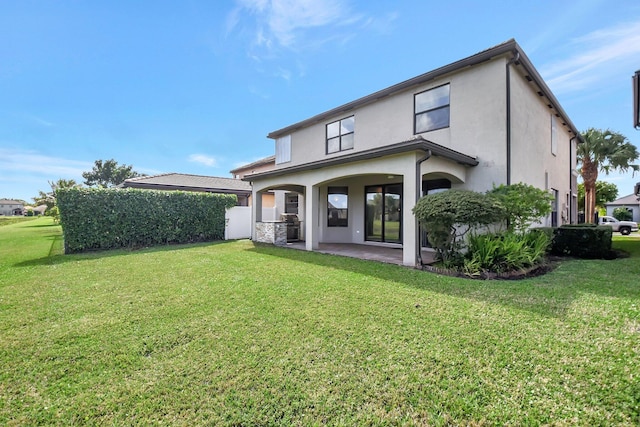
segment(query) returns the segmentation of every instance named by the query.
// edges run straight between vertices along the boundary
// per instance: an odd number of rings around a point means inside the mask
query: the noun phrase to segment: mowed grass
[[[35,219],[36,219],[36,217],[14,216],[0,216],[0,226],[9,225],[14,224],[20,222],[29,221]]]
[[[520,281],[475,281],[446,277],[391,265],[267,246],[241,241],[61,256],[60,230],[48,217],[0,228],[0,425],[503,425],[640,425],[640,239],[620,239],[615,243],[633,256],[613,261],[566,261],[546,276]]]

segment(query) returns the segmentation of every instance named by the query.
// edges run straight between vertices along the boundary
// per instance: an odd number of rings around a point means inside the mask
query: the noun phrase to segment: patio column
[[[319,232],[318,228],[319,218],[319,190],[318,186],[312,185],[306,185],[304,198],[305,206],[305,218],[304,222],[305,232],[305,249],[309,251],[317,250],[319,247]]]
[[[412,210],[416,203],[417,179],[415,161],[404,170],[410,171],[405,173],[403,179],[403,205],[402,209],[403,219],[403,264],[406,266],[416,267],[418,260],[416,250],[418,244],[417,233],[417,222]]]
[[[251,212],[252,230],[251,232],[252,236],[252,240],[256,241],[257,237],[256,236],[256,224],[262,221],[262,193],[257,191],[253,187],[252,192],[251,201],[252,207]]]

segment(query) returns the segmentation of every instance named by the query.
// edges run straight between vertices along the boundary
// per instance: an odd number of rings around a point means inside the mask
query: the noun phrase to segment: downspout
[[[422,190],[421,186],[422,182],[421,178],[421,164],[427,160],[433,155],[430,149],[426,151],[426,155],[416,161],[416,196],[415,203],[417,203],[422,196]],[[422,264],[423,265],[421,253],[421,240],[420,225],[416,215],[414,215],[415,221],[416,238],[415,249],[417,257],[418,263],[422,268]]]
[[[511,185],[511,98],[510,75],[510,66],[518,61],[520,57],[520,53],[516,51],[514,56],[506,63],[506,185]]]
[[[573,222],[573,196],[574,192],[573,183],[573,165],[574,165],[572,157],[572,141],[577,139],[577,135],[569,139],[570,144],[569,145],[569,185],[570,189],[569,206],[568,205],[569,213],[569,223],[572,224]],[[576,151],[577,153],[577,148]]]

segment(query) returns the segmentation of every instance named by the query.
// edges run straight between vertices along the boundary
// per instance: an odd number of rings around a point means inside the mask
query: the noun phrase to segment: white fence
[[[226,221],[225,232],[225,240],[246,239],[251,238],[252,233],[251,214],[251,207],[247,206],[234,206],[226,211],[225,217]],[[263,221],[276,220],[276,207],[272,208],[263,208]]]

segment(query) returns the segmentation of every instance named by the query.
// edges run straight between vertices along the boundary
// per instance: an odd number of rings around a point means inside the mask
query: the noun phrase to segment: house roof
[[[237,179],[207,176],[173,173],[167,173],[158,175],[132,178],[125,180],[121,185],[122,188],[137,188],[167,190],[202,191],[218,193],[251,194],[251,184]]]
[[[560,104],[522,49],[513,38],[498,45],[468,57],[381,90],[307,119],[270,133],[267,138],[275,139],[316,123],[325,121],[335,116],[374,102],[380,99],[439,78],[447,74],[459,71],[467,67],[482,63],[503,55],[510,55],[515,59],[515,64],[523,67],[526,79],[536,85],[536,90],[541,97],[545,97],[550,109],[555,110],[557,115],[562,118],[562,124],[582,142],[581,135]]]
[[[640,202],[635,194],[630,194],[630,195],[620,198],[612,202],[606,203],[605,206],[609,206],[636,205],[640,205]]]
[[[42,214],[43,213],[47,210],[48,206],[46,205],[39,205],[37,206],[24,206],[23,209],[26,210],[38,211],[39,212]]]
[[[275,155],[272,155],[256,161],[245,165],[243,165],[230,171],[231,174],[236,174],[234,173],[238,172],[265,165],[271,163],[275,163]]]
[[[317,169],[347,163],[372,159],[384,156],[420,150],[419,151],[429,152],[435,156],[439,156],[466,166],[475,166],[479,163],[476,158],[448,148],[427,140],[420,136],[418,136],[409,140],[390,145],[321,160],[317,161],[289,167],[245,176],[242,180],[251,181],[267,177],[272,177],[284,175],[295,172],[299,172]]]
[[[0,204],[4,204],[19,205],[23,205],[23,202],[18,201],[10,199],[0,199]]]

